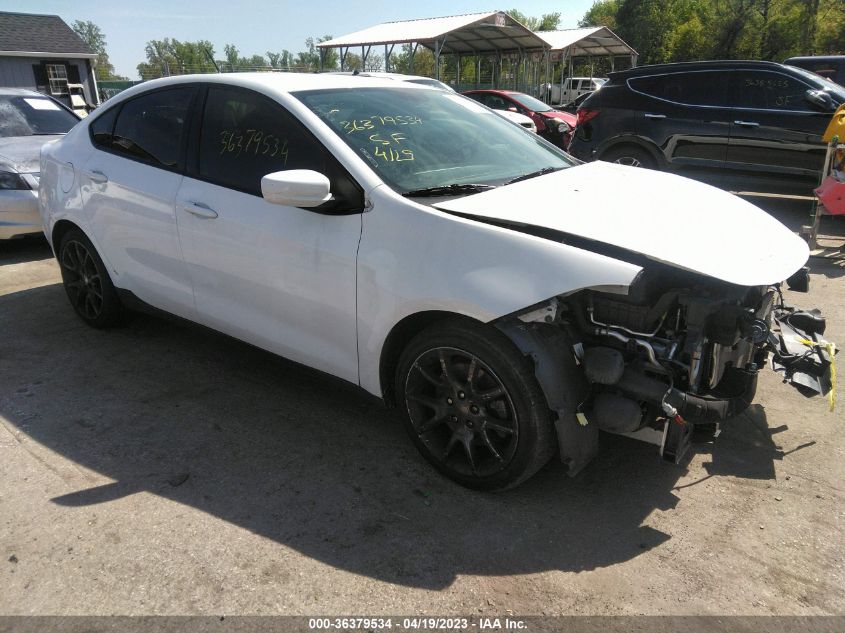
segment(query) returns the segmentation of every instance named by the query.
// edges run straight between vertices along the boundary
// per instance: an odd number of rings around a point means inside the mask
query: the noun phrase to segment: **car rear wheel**
[[[121,304],[104,264],[89,239],[80,230],[71,230],[63,236],[59,249],[59,261],[63,282],[68,298],[79,317],[87,324],[96,328],[107,328],[117,323],[121,315]]]
[[[656,168],[656,163],[653,158],[647,151],[631,146],[624,146],[622,147],[610,149],[601,156],[601,160],[629,166],[652,169]]]
[[[530,363],[504,334],[492,327],[460,319],[435,324],[413,339],[401,356],[396,375],[396,392],[405,415],[406,429],[423,456],[441,472],[464,486],[485,490],[498,490],[515,486],[528,478],[548,462],[556,447],[555,434],[548,407]]]

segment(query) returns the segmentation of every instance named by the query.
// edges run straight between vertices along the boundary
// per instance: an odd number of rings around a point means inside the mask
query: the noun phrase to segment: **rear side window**
[[[183,150],[187,118],[195,91],[194,87],[181,87],[148,93],[124,103],[116,120],[110,148],[113,152],[157,166],[173,170],[182,169],[184,165]]]
[[[293,169],[310,169],[326,175],[332,182],[334,194],[344,192],[350,183],[340,175],[339,167],[320,142],[308,133],[299,121],[278,103],[262,95],[248,90],[216,86],[210,86],[205,104],[200,142],[198,170],[201,179],[261,197],[260,183],[263,176],[274,172]]]
[[[94,144],[100,147],[107,148],[111,147],[113,133],[119,107],[113,107],[107,111],[98,115],[89,128],[91,138]]]
[[[733,73],[737,92],[737,107],[759,109],[805,111],[810,110],[805,103],[805,92],[811,87],[806,84],[792,77],[779,73],[762,71],[746,70]]]
[[[635,78],[629,79],[629,85],[633,90],[653,97],[680,104],[696,106],[716,106],[729,107],[727,85],[729,73],[705,71],[688,73],[678,73]]]

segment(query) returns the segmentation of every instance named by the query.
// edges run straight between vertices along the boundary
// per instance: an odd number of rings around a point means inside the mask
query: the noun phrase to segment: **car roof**
[[[712,60],[714,61],[681,62],[640,66],[620,71],[609,73],[610,79],[617,79],[681,71],[715,69],[713,70],[736,69],[760,69],[783,70],[785,66],[776,62],[749,60]]]
[[[389,79],[402,81],[425,80],[434,80],[433,78],[429,77],[414,75],[408,75],[400,73],[396,73],[375,71],[372,72],[368,71],[363,72],[349,71],[331,71],[323,74],[335,75],[377,78]]]
[[[464,92],[463,94],[470,94],[485,93],[510,95],[525,94],[517,91],[508,90],[504,89],[479,89],[477,90],[469,90]]]
[[[797,56],[786,59],[784,63],[788,65],[790,62],[797,61],[821,61],[819,62],[845,61],[845,55],[820,55],[818,56]]]
[[[19,96],[32,97],[49,98],[49,97],[39,92],[26,89],[14,88],[0,87],[0,96]]]
[[[127,89],[110,99],[107,103],[117,102],[152,89],[186,84],[205,83],[217,83],[253,89],[266,92],[286,93],[310,90],[329,89],[361,89],[362,81],[371,87],[397,88],[397,82],[391,79],[324,73],[254,72],[235,73],[194,74],[174,76],[147,81]],[[403,82],[402,88],[412,90],[435,90],[428,86],[407,82]]]

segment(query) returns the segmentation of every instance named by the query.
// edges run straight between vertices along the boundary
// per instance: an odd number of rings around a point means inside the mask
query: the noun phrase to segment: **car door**
[[[254,91],[214,84],[208,86],[194,143],[197,151],[176,196],[177,216],[182,249],[193,285],[199,322],[296,361],[355,382],[358,378],[356,331],[356,255],[362,226],[363,194],[354,182],[323,146],[280,103]],[[336,201],[310,210],[270,203],[261,196],[260,181],[265,174],[292,169],[312,169],[329,176]]]
[[[736,104],[731,129],[731,136],[726,166],[736,172],[753,176],[765,176],[782,182],[791,181],[809,186],[816,184],[824,161],[825,147],[821,137],[831,117],[831,113],[817,110],[805,100],[805,92],[813,87],[796,77],[777,71],[750,69],[732,72],[732,81]]]
[[[115,277],[115,285],[131,292],[148,304],[186,318],[194,318],[194,306],[192,286],[180,252],[174,204],[185,166],[185,145],[191,108],[196,92],[194,86],[178,86],[146,93],[119,104],[96,118],[91,127],[91,139],[95,149],[85,162],[80,175],[85,214],[97,245]]]
[[[722,170],[726,158],[730,134],[731,112],[727,88],[728,84],[726,72],[703,70],[631,78],[628,82],[630,89],[648,98],[637,104],[636,132],[641,137],[650,140],[662,151],[668,170],[698,176],[708,171]]]

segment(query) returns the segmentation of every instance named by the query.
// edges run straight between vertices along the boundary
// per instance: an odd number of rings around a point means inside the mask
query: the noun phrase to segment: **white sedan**
[[[711,425],[739,412],[751,402],[779,306],[777,284],[800,270],[809,255],[806,244],[758,208],[723,191],[671,175],[598,162],[584,165],[535,135],[527,134],[477,103],[454,93],[387,80],[311,74],[225,74],[176,77],[148,82],[125,91],[42,151],[40,200],[44,230],[56,253],[69,299],[79,316],[94,328],[115,325],[123,308],[145,303],[347,380],[399,407],[411,439],[435,468],[462,484],[481,489],[503,489],[527,479],[557,452],[575,474],[596,454],[598,429],[657,442],[666,458],[680,459],[694,424]],[[816,337],[811,321],[802,322],[805,336]]]
[[[42,145],[48,141],[58,139],[78,122],[79,117],[54,100],[34,91],[10,88],[0,88],[0,240],[42,232],[37,199],[37,192],[39,180],[39,152]]]

